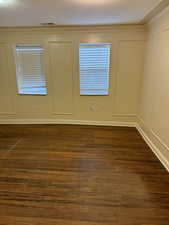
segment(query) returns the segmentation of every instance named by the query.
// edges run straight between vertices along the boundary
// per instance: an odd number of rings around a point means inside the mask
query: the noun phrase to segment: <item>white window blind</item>
[[[16,64],[17,80],[18,90],[19,94],[24,94],[37,95],[35,94],[41,95],[45,95],[47,94],[47,90],[45,77],[43,65],[43,61],[44,51],[41,45],[17,45],[16,48]]]
[[[110,60],[111,44],[103,43],[101,44],[80,44],[79,56],[80,58],[80,94],[83,95],[108,95],[109,91],[109,80]]]

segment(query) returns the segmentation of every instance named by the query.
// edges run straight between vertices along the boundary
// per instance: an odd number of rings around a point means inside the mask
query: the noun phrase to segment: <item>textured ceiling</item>
[[[151,10],[157,6],[160,0],[0,0],[0,26],[38,26],[42,23],[47,22],[53,22],[57,25],[83,25],[106,24],[115,24],[136,23],[140,22]]]

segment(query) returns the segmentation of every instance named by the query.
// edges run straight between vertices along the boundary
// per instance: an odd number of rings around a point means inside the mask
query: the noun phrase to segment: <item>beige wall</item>
[[[140,82],[143,64],[143,58],[145,38],[145,29],[143,25],[133,26],[127,26],[98,27],[74,28],[3,28],[0,29],[0,120],[5,119],[46,119],[78,121],[127,121],[125,122],[135,121],[138,108],[139,93],[140,87]],[[110,96],[79,96],[79,76],[78,53],[78,47],[80,42],[107,42],[112,43],[111,68],[110,75]],[[24,43],[43,43],[45,50],[45,65],[48,84],[48,96],[26,96],[17,94],[15,67],[15,63],[13,51],[13,46]]]
[[[158,154],[164,159],[168,160],[168,167],[169,165],[169,7],[163,13],[152,20],[148,25],[148,39],[146,45],[145,64],[144,69],[144,73],[142,81],[141,101],[140,106],[139,114],[140,120],[140,124],[145,132],[153,143],[159,150]]]

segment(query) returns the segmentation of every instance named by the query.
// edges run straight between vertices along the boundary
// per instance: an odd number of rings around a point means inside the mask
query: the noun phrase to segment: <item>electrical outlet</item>
[[[95,110],[95,105],[94,107],[93,105],[89,107],[90,111],[94,112]]]

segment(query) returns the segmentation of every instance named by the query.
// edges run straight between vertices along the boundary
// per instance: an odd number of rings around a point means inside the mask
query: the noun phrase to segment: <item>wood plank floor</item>
[[[67,125],[0,125],[0,225],[169,225],[169,175],[135,129],[133,128]]]

